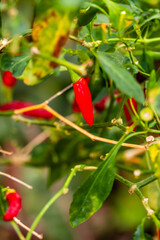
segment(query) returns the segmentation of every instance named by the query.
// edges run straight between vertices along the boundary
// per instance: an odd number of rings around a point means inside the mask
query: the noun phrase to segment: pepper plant
[[[70,192],[70,183],[75,181],[76,187],[72,187],[73,199],[70,206],[68,223],[74,228],[83,223],[94,215],[106,204],[112,209],[125,211],[128,217],[121,213],[122,219],[118,219],[119,225],[125,232],[123,217],[128,221],[136,216],[135,221],[132,225],[132,239],[159,239],[160,225],[160,144],[159,140],[160,126],[160,26],[160,1],[138,0],[76,0],[24,1],[2,0],[0,4],[0,54],[1,77],[0,94],[0,140],[1,150],[0,164],[16,167],[16,165],[23,167],[47,169],[47,186],[51,187],[56,181],[62,178],[64,183],[60,190],[51,197],[38,213],[30,227],[25,226],[25,218],[21,220],[17,219],[21,205],[14,205],[14,212],[6,219],[12,224],[20,240],[30,240],[33,234],[42,240],[43,235],[35,232],[37,226],[53,203],[62,196]],[[9,189],[3,182],[0,189],[0,216],[4,221],[9,201],[5,194]],[[2,171],[0,175],[27,185],[8,172]],[[131,212],[134,196],[137,195],[140,207]],[[105,239],[118,239],[107,227]],[[23,196],[19,190],[18,198],[22,199],[22,213],[25,206]],[[115,218],[111,217],[109,223],[116,227]],[[25,228],[29,233],[22,232],[18,225]],[[31,129],[31,137],[27,137],[27,129]],[[21,157],[19,159],[16,151],[17,147]],[[13,191],[15,196],[17,184]],[[86,177],[82,181],[81,175]],[[45,84],[49,86],[46,91]],[[122,185],[127,187],[124,191]],[[126,196],[122,197],[125,190]],[[13,141],[16,143],[13,148]]]

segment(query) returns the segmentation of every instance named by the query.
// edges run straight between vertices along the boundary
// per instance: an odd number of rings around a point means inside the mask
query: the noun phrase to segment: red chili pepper
[[[78,113],[81,112],[81,111],[79,107],[75,98],[75,96],[72,104],[72,109],[73,111]],[[89,84],[90,78],[88,75],[86,78],[85,76],[85,80],[87,81],[87,84]]]
[[[158,229],[158,240],[160,240],[160,229]]]
[[[92,102],[91,95],[86,79],[85,80],[82,76],[77,82],[73,84],[74,94],[75,92],[75,98],[81,112],[86,122],[91,126],[93,125],[94,118],[93,113],[93,107]]]
[[[6,71],[3,73],[2,80],[4,85],[11,88],[15,86],[17,80],[12,74],[10,71]]]
[[[34,104],[32,103],[20,101],[13,101],[8,103],[7,103],[3,105],[0,105],[0,111],[15,110],[31,106],[34,106]],[[54,117],[51,113],[44,109],[38,109],[29,111],[23,113],[23,115],[30,117],[40,118],[45,119],[50,119]]]
[[[6,199],[8,202],[9,207],[5,214],[4,213],[3,220],[6,221],[12,221],[13,219],[13,218],[17,216],[22,207],[21,202],[21,196],[16,192],[10,192],[6,194]]]

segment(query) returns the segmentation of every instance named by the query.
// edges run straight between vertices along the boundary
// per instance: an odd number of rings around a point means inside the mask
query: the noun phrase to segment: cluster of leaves
[[[126,149],[119,151],[122,143],[128,140],[137,144],[146,144],[145,139],[149,132],[160,133],[160,123],[159,119],[160,111],[159,99],[160,95],[160,70],[159,65],[160,53],[160,20],[159,1],[151,3],[150,1],[126,0],[118,1],[104,0],[78,1],[66,0],[56,1],[58,0],[45,1],[39,0],[33,4],[29,2],[27,6],[35,13],[29,16],[30,22],[21,13],[22,6],[13,2],[1,4],[2,16],[1,37],[14,39],[2,51],[0,64],[3,71],[11,71],[13,75],[28,85],[35,85],[45,81],[51,77],[60,76],[62,71],[75,70],[79,75],[82,67],[89,62],[93,64],[84,70],[90,78],[89,86],[91,91],[93,103],[95,103],[108,94],[110,94],[110,106],[100,113],[95,112],[95,124],[88,129],[94,134],[120,141],[113,147],[109,144],[105,144],[100,142],[96,143],[60,123],[55,120],[51,122],[33,121],[33,123],[46,126],[42,128],[48,131],[51,136],[49,140],[33,148],[27,165],[37,167],[48,167],[49,171],[48,180],[48,186],[68,172],[76,164],[98,167],[80,186],[74,194],[70,210],[70,223],[74,227],[85,221],[101,207],[105,199],[110,195],[114,182],[117,170],[116,163],[121,162],[125,168],[129,166],[123,157]],[[159,158],[159,146],[158,141],[147,151],[146,159],[143,155],[137,165],[134,161],[128,164],[131,168],[133,173],[135,169],[150,170],[158,179],[160,175]],[[136,132],[131,133],[134,127],[128,129],[128,124],[125,120],[122,109],[128,98],[134,98],[138,104],[138,112],[136,116],[131,112],[132,118],[137,126]],[[160,197],[159,186],[159,181],[149,185],[147,198],[149,198],[151,207],[158,213],[160,208],[159,201]],[[154,116],[147,122],[144,116],[139,117],[141,110],[145,104]],[[144,219],[135,232],[133,239],[141,239],[144,235]],[[76,47],[63,49],[69,38],[76,42]],[[116,104],[114,92],[118,88],[122,100],[120,104]],[[79,113],[72,114],[76,123],[84,122]],[[113,118],[122,118],[124,123],[120,124],[110,124]],[[78,65],[68,63],[65,58],[74,59],[76,55]],[[73,90],[69,90],[68,101],[72,106]],[[83,128],[88,128],[85,124],[81,124]],[[60,59],[58,64],[54,58]],[[103,156],[104,162],[99,158]],[[3,23],[7,18],[7,24]],[[22,22],[26,22],[22,28]],[[126,135],[127,129],[130,134]],[[113,128],[108,130],[107,126]]]

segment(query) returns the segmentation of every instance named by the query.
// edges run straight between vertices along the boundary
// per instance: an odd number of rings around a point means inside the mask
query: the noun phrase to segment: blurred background
[[[8,117],[0,117],[0,146],[4,149],[13,153],[11,157],[0,154],[0,170],[18,178],[33,186],[33,190],[29,190],[22,186],[2,176],[0,178],[2,187],[8,186],[15,189],[22,197],[23,208],[18,218],[29,227],[39,212],[45,204],[62,186],[71,168],[75,165],[85,160],[89,162],[92,161],[96,163],[99,161],[99,156],[104,155],[111,147],[110,145],[101,143],[90,143],[90,140],[74,132],[70,137],[70,132],[59,129],[43,127],[17,122]],[[39,233],[43,233],[46,240],[128,240],[132,238],[133,233],[143,217],[145,217],[146,213],[139,200],[135,195],[128,195],[128,189],[116,181],[111,194],[100,210],[96,213],[87,221],[74,229],[69,224],[69,207],[72,200],[72,195],[75,190],[88,175],[88,173],[78,173],[71,184],[69,193],[56,201],[42,219],[36,230]],[[0,79],[0,105],[11,99],[32,102],[36,104],[40,103],[47,99],[71,83],[69,73],[63,72],[59,75],[53,74],[40,84],[33,86],[27,86],[20,79],[12,91],[5,89]],[[2,37],[8,39],[24,33],[26,30],[31,28],[33,19],[35,12],[34,5],[34,1],[30,0],[8,1],[2,0],[0,4],[2,15]],[[72,89],[52,101],[50,106],[64,116],[68,116],[71,119],[77,119],[80,123],[83,118],[72,113],[73,91]],[[0,240],[17,240],[18,238],[10,223],[0,221]],[[140,2],[145,7],[155,7],[159,6],[159,0],[153,1],[145,0]],[[114,139],[119,138],[120,132],[116,129],[112,133],[108,130],[107,134],[110,138],[114,133]],[[69,40],[65,48],[74,48],[75,44]],[[68,60],[77,61],[76,57],[70,57],[67,55]],[[132,179],[132,176],[128,174],[130,176],[124,175]],[[11,49],[17,45],[11,45]],[[27,231],[23,230],[24,236]],[[33,236],[32,239],[38,239]]]

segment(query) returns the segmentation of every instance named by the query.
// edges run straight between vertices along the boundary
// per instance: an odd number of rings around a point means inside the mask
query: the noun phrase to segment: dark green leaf
[[[114,161],[118,151],[121,145],[124,140],[124,136],[115,147],[114,146],[110,152],[106,157],[106,160],[100,164],[97,170],[91,174],[87,180],[80,186],[74,194],[73,197],[73,201],[70,208],[70,222],[73,227],[74,227],[85,221],[97,211],[98,211],[101,206],[102,206],[103,202],[109,195],[112,189],[113,184],[114,180],[114,174],[115,170],[114,165]]]
[[[78,23],[80,26],[84,26],[90,23],[95,16],[97,12],[98,12],[100,8],[104,9],[105,5],[105,3],[104,2],[99,0],[100,1],[92,0],[91,3],[87,2],[84,6],[87,6],[81,9],[80,8],[80,12],[78,16]]]
[[[142,223],[138,225],[134,234],[132,238],[132,240],[152,240],[153,238],[148,234],[144,233],[144,225],[143,227],[144,223],[144,220],[142,220]]]
[[[96,171],[90,175],[88,179],[81,185],[75,193],[73,197],[73,201],[71,205],[70,212],[70,222],[72,226],[73,228],[86,220],[96,212],[102,205],[103,201],[107,198],[110,193],[111,192],[114,180],[114,161],[117,151],[114,151],[105,162],[101,163]]]
[[[149,81],[148,80],[147,91],[148,92],[155,87],[156,87],[157,82],[156,79],[156,74],[155,70],[152,70]]]
[[[16,56],[14,57],[7,53],[8,54],[4,54],[1,59],[1,68],[5,71],[10,71],[12,72],[14,77],[18,77],[22,74],[30,59],[30,56],[26,55],[23,54],[23,55]]]
[[[139,85],[131,74],[131,73],[124,69],[118,66],[118,64],[112,59],[111,54],[107,53],[98,52],[97,57],[103,70],[114,82],[117,88],[119,89],[127,95],[131,97],[134,97],[138,102],[143,103],[144,101],[144,94],[142,89],[140,85]]]

